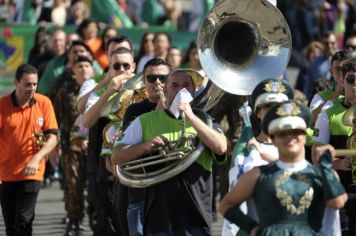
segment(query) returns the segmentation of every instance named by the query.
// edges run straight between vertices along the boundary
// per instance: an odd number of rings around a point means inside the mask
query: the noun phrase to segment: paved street
[[[61,223],[65,215],[63,199],[63,194],[59,187],[58,182],[55,182],[51,187],[47,188],[42,188],[40,191],[39,197],[36,209],[36,215],[33,228],[34,229],[33,236],[49,236],[47,235],[55,236],[59,236],[64,234],[65,225]],[[2,218],[2,214],[0,214],[0,236],[5,235],[5,229],[4,222]],[[92,235],[87,224],[87,219],[84,223],[85,229],[83,232],[83,236]]]
[[[65,225],[61,223],[65,215],[63,199],[63,194],[59,187],[59,185],[56,181],[51,187],[41,189],[36,209],[36,215],[33,227],[34,232],[33,233],[34,236],[62,236],[65,229]],[[213,225],[214,236],[220,235],[222,222],[222,218],[220,216],[217,221]],[[82,232],[82,236],[88,236],[92,234],[88,225],[87,216],[84,221],[84,231]],[[3,218],[0,212],[0,236],[5,236],[5,228]]]

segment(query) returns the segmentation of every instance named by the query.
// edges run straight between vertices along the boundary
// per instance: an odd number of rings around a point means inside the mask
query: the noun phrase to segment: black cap
[[[74,64],[76,64],[80,62],[87,62],[91,64],[92,66],[93,64],[93,63],[91,59],[85,56],[81,55],[79,55],[75,60]]]
[[[293,100],[288,101],[277,104],[270,108],[263,120],[263,130],[266,134],[270,135],[274,135],[276,133],[280,131],[293,129],[297,129],[306,131],[306,130],[309,125],[311,118],[310,112],[308,108],[302,104]]]
[[[261,81],[255,88],[252,93],[251,100],[252,98],[252,104],[254,111],[257,107],[270,103],[279,103],[285,101],[290,100],[294,98],[294,91],[292,87],[286,81],[278,79],[268,79]]]

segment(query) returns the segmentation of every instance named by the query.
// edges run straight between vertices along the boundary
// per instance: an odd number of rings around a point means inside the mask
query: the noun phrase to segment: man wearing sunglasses
[[[100,157],[102,149],[102,133],[104,126],[110,122],[110,118],[114,113],[120,109],[114,102],[122,93],[126,91],[123,87],[126,81],[133,77],[135,68],[133,52],[127,48],[121,47],[112,52],[109,62],[109,69],[104,79],[98,83],[94,91],[89,96],[83,116],[83,123],[85,127],[90,128],[89,133],[88,164],[87,169],[88,173],[90,193],[92,197],[94,206],[96,217],[103,219],[95,229],[98,234],[102,234],[109,235],[114,234],[113,230],[117,230],[116,222],[113,218],[113,201],[112,197],[113,185],[115,179],[113,175],[106,170],[105,163],[106,159]]]
[[[356,75],[356,58],[352,58],[347,60],[342,64],[343,84],[345,96],[344,97],[340,97],[335,101],[333,106],[321,112],[317,119],[315,126],[313,140],[314,142],[313,149],[322,144],[331,144],[337,149],[347,149],[347,141],[352,132],[352,126],[346,126],[342,123],[342,119],[348,108],[355,104],[356,104],[356,85],[355,81]],[[339,158],[333,161],[334,166],[340,177],[341,182],[349,195],[349,200],[345,207],[346,214],[341,210],[341,223],[343,234],[348,235],[355,235],[356,198],[352,196],[356,193],[355,185],[353,185],[351,163],[350,158]]]
[[[122,130],[125,130],[134,119],[143,114],[149,112],[163,108],[161,96],[163,95],[163,88],[167,77],[171,69],[170,65],[165,61],[159,58],[153,58],[146,63],[143,70],[143,77],[142,77],[148,97],[144,100],[140,102],[131,104],[127,109],[124,116],[122,126]],[[115,183],[117,191],[115,192],[116,198],[115,204],[117,209],[120,228],[121,229],[126,226],[128,229],[129,235],[143,235],[143,211],[144,189],[126,187],[120,183],[118,178]],[[112,168],[114,173],[116,170]],[[123,231],[121,235],[125,235]]]
[[[335,83],[335,87],[331,88],[325,89],[315,94],[310,103],[310,108],[312,116],[312,120],[311,123],[313,127],[318,115],[322,109],[325,110],[333,105],[334,101],[341,95],[343,95],[344,91],[343,84],[343,79],[342,70],[341,66],[344,61],[350,58],[350,54],[346,51],[336,51],[331,58],[330,68],[329,70],[333,79]]]
[[[354,35],[352,35],[348,37],[345,41],[344,47],[348,52],[352,54],[353,53],[356,51],[356,36]]]
[[[216,126],[212,128],[208,126],[193,113],[189,103],[180,101],[177,106],[179,112],[184,112],[186,119],[185,133],[196,136],[204,143],[206,148],[195,162],[184,171],[166,181],[145,188],[144,205],[144,235],[211,235],[212,213],[212,161],[225,162],[227,145],[226,140],[221,130]],[[120,164],[149,155],[160,147],[164,146],[169,141],[174,141],[181,136],[182,123],[181,118],[177,118],[167,109],[144,114],[136,118],[125,131],[123,139],[116,143],[112,158],[113,164]],[[192,73],[187,70],[176,70],[168,76],[164,89],[167,105],[171,106],[177,94],[181,95],[187,90],[194,98],[195,91],[201,85],[203,78],[198,76],[198,72]]]

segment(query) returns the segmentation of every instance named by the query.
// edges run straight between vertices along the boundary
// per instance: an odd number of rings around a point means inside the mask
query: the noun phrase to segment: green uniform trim
[[[344,98],[342,100],[341,98],[335,100],[334,105],[325,111],[329,120],[330,142],[335,148],[346,148],[346,142],[349,136],[351,136],[352,132],[352,127],[348,126],[345,126],[342,122],[343,115],[346,113],[347,109],[343,106]]]
[[[346,113],[347,109],[340,102],[336,100],[333,106],[326,110],[326,113],[329,119],[329,126],[330,134],[339,135],[347,135],[347,136],[351,135],[351,131],[352,131],[351,127],[347,126],[345,126],[342,122],[343,115]]]
[[[324,101],[327,101],[333,92],[333,90],[331,89],[327,89],[323,90],[317,93]]]
[[[312,139],[314,134],[314,130],[311,128],[307,128],[306,133],[307,134],[306,137],[306,146],[312,146],[313,144],[313,139]]]

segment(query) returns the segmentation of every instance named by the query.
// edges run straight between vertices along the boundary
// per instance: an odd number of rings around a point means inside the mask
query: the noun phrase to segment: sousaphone
[[[203,22],[199,32],[197,41],[199,56],[203,68],[210,81],[207,87],[194,104],[199,106],[204,103],[206,112],[215,106],[225,92],[238,95],[250,95],[255,86],[262,80],[281,76],[288,63],[291,51],[291,37],[289,28],[284,18],[277,8],[265,0],[224,0],[219,2],[209,12]],[[190,166],[200,155],[205,148],[202,142],[198,141],[196,146],[192,148],[180,147],[179,143],[187,141],[184,136],[180,139],[170,144],[173,148],[172,155],[167,152],[166,148],[159,150],[159,154],[127,163],[118,167],[118,175],[121,183],[128,186],[142,188],[164,181],[180,173]],[[209,125],[213,124],[205,112],[197,111],[196,114]],[[166,163],[162,168],[151,172],[146,172],[146,167],[150,167],[156,164]],[[143,167],[145,171],[135,172]]]
[[[214,7],[207,15],[203,21],[199,32],[197,41],[199,57],[203,68],[212,83],[213,83],[205,93],[209,100],[206,109],[208,111],[215,107],[221,98],[226,92],[235,95],[250,95],[257,84],[263,80],[270,78],[276,78],[281,76],[285,70],[288,64],[291,52],[292,45],[291,36],[288,24],[279,10],[273,5],[266,0],[224,0],[217,3]]]

